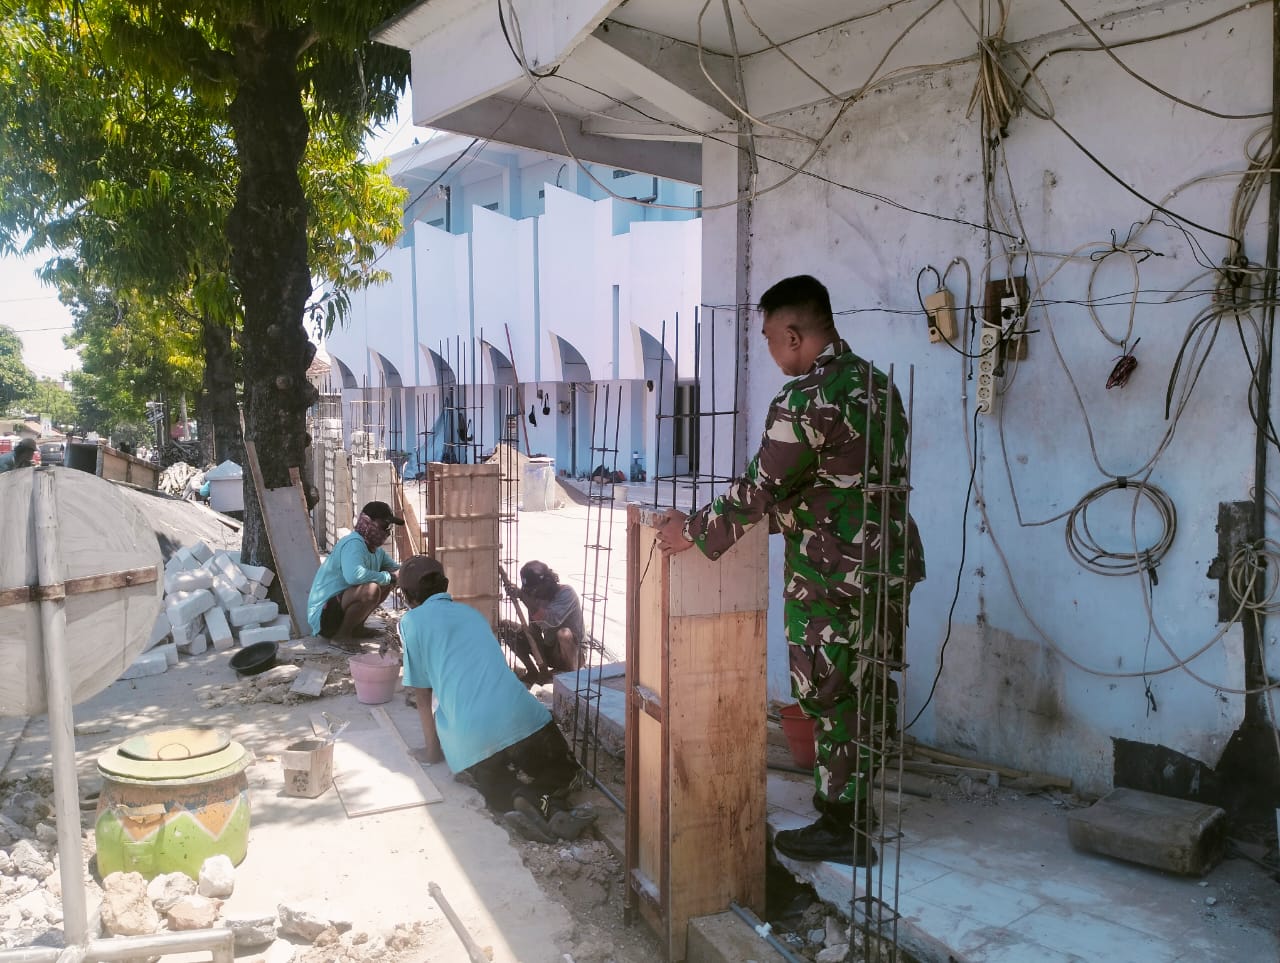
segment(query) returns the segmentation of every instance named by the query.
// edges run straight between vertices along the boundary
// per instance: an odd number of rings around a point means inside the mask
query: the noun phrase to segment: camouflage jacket
[[[865,575],[882,572],[882,558],[892,585],[900,585],[904,572],[912,583],[924,578],[923,550],[914,522],[907,516],[905,495],[899,490],[876,494],[878,486],[906,486],[908,421],[898,393],[885,374],[854,354],[842,339],[824,347],[810,372],[787,383],[770,405],[760,448],[745,470],[722,495],[689,517],[684,533],[708,558],[717,559],[752,525],[768,515],[771,532],[781,532],[785,539],[785,599],[859,605],[878,587]],[[886,421],[892,417],[892,427],[886,448]]]

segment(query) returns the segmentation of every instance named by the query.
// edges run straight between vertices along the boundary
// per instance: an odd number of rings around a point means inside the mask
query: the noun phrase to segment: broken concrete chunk
[[[8,852],[4,849],[0,848],[0,875],[7,876],[14,875],[14,868],[12,860]]]
[[[33,838],[33,834],[31,830],[4,813],[0,811],[0,837],[0,845],[7,846],[18,840]]]
[[[275,602],[266,601],[252,604],[239,606],[228,610],[228,620],[232,626],[241,627],[248,625],[256,625],[273,620],[279,615],[279,609]]]
[[[2,811],[3,815],[29,829],[34,829],[37,823],[51,816],[53,808],[49,801],[38,793],[28,790],[21,790],[10,797],[5,803]]]
[[[218,854],[205,860],[200,869],[197,889],[198,895],[221,899],[229,898],[234,891],[235,879],[234,868],[229,857],[224,854]]]
[[[195,894],[197,883],[183,872],[172,872],[157,876],[148,884],[147,891],[148,896],[158,913],[166,913],[181,897]]]
[[[325,930],[331,927],[340,932],[344,932],[352,927],[349,920],[334,917],[332,909],[320,901],[304,901],[295,903],[283,903],[278,906],[278,913],[280,921],[279,932],[280,936],[293,936],[310,943]]]
[[[823,949],[816,955],[815,959],[816,963],[842,963],[846,958],[849,948],[847,944],[834,944]]]
[[[221,904],[221,900],[196,894],[180,897],[165,914],[170,930],[189,930],[210,928],[217,919]]]
[[[286,940],[278,939],[268,947],[264,953],[257,957],[252,958],[253,963],[291,963],[295,960],[297,953],[297,948]]]
[[[116,872],[107,876],[103,883],[103,899],[101,907],[102,924],[107,932],[114,935],[144,935],[156,932],[160,926],[160,918],[147,895],[147,883],[140,873],[132,872],[128,873]]]
[[[290,663],[275,666],[267,671],[252,677],[253,683],[260,688],[263,688],[283,683],[290,683],[298,676],[301,671],[300,667]]]
[[[43,880],[53,873],[53,865],[30,839],[24,839],[18,841],[10,852],[10,856],[15,874],[21,876],[27,876],[37,880]]]
[[[249,915],[241,914],[223,918],[222,925],[232,930],[234,938],[234,945],[237,950],[255,948],[273,943],[276,939],[277,927],[275,913]]]
[[[57,830],[55,826],[48,822],[39,822],[35,827],[35,837],[38,842],[51,847],[56,845],[57,841]]]

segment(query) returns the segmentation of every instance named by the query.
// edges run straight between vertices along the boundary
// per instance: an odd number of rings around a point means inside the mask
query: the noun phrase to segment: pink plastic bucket
[[[376,653],[365,653],[350,657],[349,664],[351,675],[355,685],[357,700],[364,704],[382,704],[391,701],[400,674],[400,663],[398,658],[390,655],[381,656]]]

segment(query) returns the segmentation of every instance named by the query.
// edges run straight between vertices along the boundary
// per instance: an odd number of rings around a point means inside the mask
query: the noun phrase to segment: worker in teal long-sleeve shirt
[[[396,516],[386,502],[374,501],[365,505],[356,521],[355,529],[340,539],[315,576],[308,600],[308,622],[313,634],[336,640],[347,640],[369,637],[378,633],[364,628],[364,622],[388,595],[394,585],[399,566],[381,546],[389,539],[392,524],[403,525],[405,520]]]

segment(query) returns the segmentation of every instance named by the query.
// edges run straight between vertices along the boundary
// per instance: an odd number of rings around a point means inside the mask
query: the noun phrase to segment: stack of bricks
[[[216,651],[267,641],[282,642],[290,639],[292,626],[289,616],[279,612],[277,604],[265,598],[275,575],[269,569],[240,562],[238,552],[212,551],[202,542],[179,549],[166,563],[164,576],[165,604],[153,631],[152,642],[156,646],[167,638],[176,650],[191,655],[201,654],[211,647]]]

